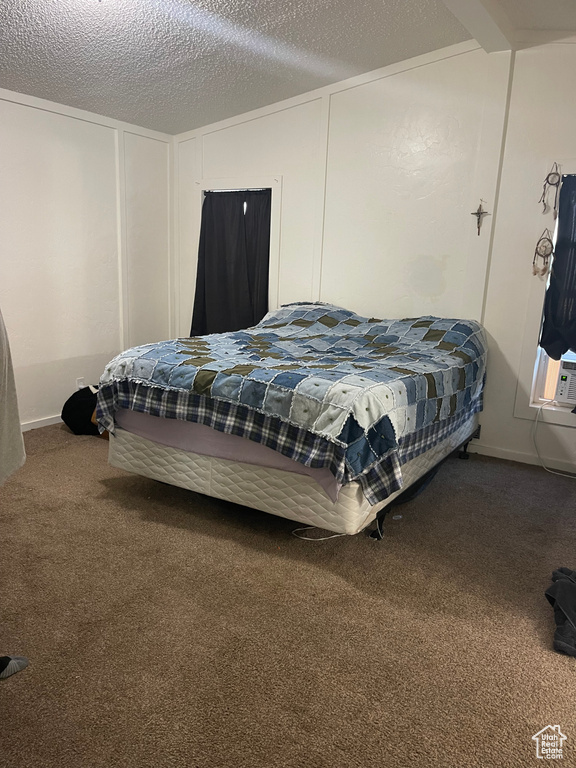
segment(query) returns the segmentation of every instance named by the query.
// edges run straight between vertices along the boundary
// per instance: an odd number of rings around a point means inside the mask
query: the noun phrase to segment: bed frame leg
[[[469,442],[468,440],[461,448],[458,454],[459,459],[466,460],[470,459],[469,458],[468,448]]]
[[[391,510],[400,505],[409,502],[418,496],[430,483],[446,459],[443,459],[412,485],[405,490],[390,503],[379,512],[375,520],[376,525],[374,529],[367,531],[367,535],[371,538],[379,541],[384,538],[383,525],[386,516]]]
[[[469,438],[461,447],[458,453],[458,458],[465,460],[469,460],[468,447],[472,439],[479,439],[481,434],[481,425],[478,424],[473,434]]]
[[[375,520],[376,526],[375,528],[366,532],[368,537],[374,540],[380,541],[384,539],[383,525],[385,517],[389,510],[391,505],[387,507],[379,513]]]
[[[375,520],[375,527],[372,529],[366,529],[366,535],[372,539],[380,541],[384,539],[383,525],[385,518],[389,511],[396,506],[412,500],[428,486],[440,467],[446,459],[446,457],[394,500],[394,501],[379,512]],[[480,427],[479,425],[474,433],[460,448],[458,454],[459,459],[469,460],[468,446],[471,440],[479,438],[480,434]]]

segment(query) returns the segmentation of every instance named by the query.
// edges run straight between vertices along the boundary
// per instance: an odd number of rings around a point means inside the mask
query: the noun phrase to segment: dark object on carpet
[[[64,404],[61,416],[62,420],[75,435],[99,435],[98,427],[92,420],[96,406],[98,387],[88,386],[80,389],[73,393]]]
[[[28,659],[20,656],[0,656],[0,679],[6,679],[12,675],[24,669],[28,666]]]
[[[552,575],[553,583],[544,594],[554,609],[554,617],[557,627],[554,635],[553,646],[555,650],[576,657],[576,571],[563,567],[554,571]]]
[[[576,571],[563,567],[561,567],[553,572],[552,577],[552,581],[555,582],[559,580],[567,580],[571,581],[576,584]]]

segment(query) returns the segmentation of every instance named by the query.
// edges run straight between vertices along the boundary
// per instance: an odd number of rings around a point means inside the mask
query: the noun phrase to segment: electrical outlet
[[[78,390],[84,388],[85,386],[85,381],[84,377],[81,377],[76,379],[76,385]]]

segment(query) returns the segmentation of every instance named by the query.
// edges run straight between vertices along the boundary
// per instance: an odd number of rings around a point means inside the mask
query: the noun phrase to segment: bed
[[[475,321],[429,317],[394,320],[371,319],[331,304],[305,303],[290,304],[268,313],[258,325],[244,331],[170,340],[131,348],[111,360],[101,377],[97,407],[98,428],[110,431],[109,463],[148,477],[337,533],[354,535],[382,518],[383,512],[409,488],[414,487],[457,448],[467,443],[476,430],[485,379],[486,340],[483,328]]]

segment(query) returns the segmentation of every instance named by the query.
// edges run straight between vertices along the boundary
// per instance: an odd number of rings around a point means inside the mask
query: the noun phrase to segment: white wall
[[[86,384],[97,382],[106,362],[125,346],[171,335],[169,320],[169,137],[40,100],[0,90],[0,303],[11,342],[22,423],[35,427],[57,418],[67,397],[76,389],[76,378],[84,377]]]
[[[214,180],[223,179],[233,186],[250,186],[250,179],[256,177],[281,178],[281,222],[279,276],[279,304],[300,300],[311,300],[313,296],[314,270],[318,268],[318,255],[321,243],[318,221],[322,219],[322,176],[324,169],[322,154],[326,150],[320,134],[322,119],[322,100],[314,98],[277,112],[266,113],[257,119],[232,121],[201,132],[193,139],[185,135],[177,138],[175,152],[177,160],[179,225],[178,230],[180,275],[178,282],[181,287],[179,298],[181,323],[180,333],[187,336],[190,326],[196,274],[196,263],[201,201],[200,182],[206,179]]]
[[[198,149],[200,139],[192,138],[186,141],[176,141],[174,148],[175,222],[173,275],[174,295],[174,319],[177,336],[186,336],[190,332],[195,284],[200,218],[200,206],[196,183],[201,176],[199,169],[200,159]]]
[[[170,314],[171,310],[170,258],[171,240],[170,199],[170,145],[167,138],[154,138],[123,130],[124,144],[124,213],[125,227],[124,258],[126,287],[125,297],[126,309],[126,347],[167,339],[171,334]]]
[[[177,319],[182,335],[188,332],[194,283],[201,200],[192,187],[210,176],[233,177],[246,173],[281,174],[288,194],[282,198],[281,303],[310,298],[334,302],[366,314],[390,317],[429,314],[483,319],[490,336],[489,374],[481,440],[474,443],[476,451],[534,463],[538,460],[529,433],[536,409],[529,408],[527,398],[536,348],[543,287],[531,283],[531,259],[536,240],[544,227],[537,204],[543,179],[557,155],[576,158],[573,140],[574,111],[569,80],[576,67],[576,47],[553,45],[519,52],[514,71],[510,53],[486,54],[471,42],[436,52],[175,138],[178,211],[176,280],[186,285]],[[568,426],[540,426],[541,453],[553,466],[573,467],[576,462],[575,431]],[[472,213],[482,198],[487,212],[478,238]],[[520,355],[526,322],[532,329],[522,376]],[[525,405],[522,419],[518,415],[516,389]]]
[[[469,42],[405,62],[216,125],[176,137],[178,191],[188,213],[181,217],[177,235],[182,242],[178,258],[187,292],[180,297],[181,334],[187,332],[191,312],[198,236],[200,198],[192,193],[194,185],[206,178],[236,178],[239,186],[248,174],[274,174],[282,176],[280,272],[280,303],[314,299],[338,303],[361,312],[391,316],[433,313],[480,317],[492,221],[484,221],[483,236],[477,239],[471,212],[483,197],[489,210],[493,204],[498,174],[509,70],[510,54],[488,55]]]
[[[532,275],[532,260],[536,243],[545,228],[555,229],[552,213],[544,214],[538,201],[542,191],[542,184],[554,161],[561,162],[564,172],[576,174],[576,102],[573,98],[576,63],[576,44],[551,44],[520,51],[516,54],[506,143],[484,322],[490,337],[490,361],[480,450],[488,454],[530,462],[537,461],[531,433],[536,409],[528,407],[539,333],[545,287],[545,283]],[[576,415],[545,410],[540,416],[537,439],[541,454],[554,466],[574,471],[576,464]]]
[[[481,49],[441,59],[334,93],[331,97],[321,298],[375,316],[400,317],[426,315],[481,318],[482,291],[490,240],[491,220],[484,220],[480,239],[470,214],[484,198],[486,210],[493,211],[509,70],[509,54],[486,55]]]

